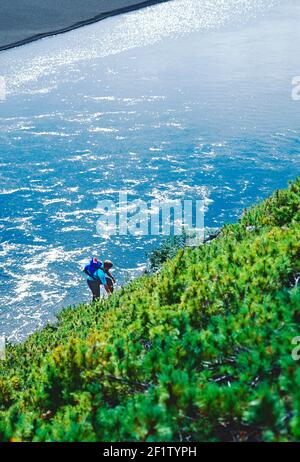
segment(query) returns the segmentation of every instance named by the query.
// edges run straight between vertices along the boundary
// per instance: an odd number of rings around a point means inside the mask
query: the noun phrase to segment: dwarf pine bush
[[[280,441],[300,441],[300,371],[298,362],[292,356],[294,338],[300,335],[300,283],[296,283],[300,272],[300,177],[284,191],[278,191],[270,198],[246,212],[237,224],[226,226],[215,240],[196,249],[181,249],[173,259],[168,259],[159,273],[138,278],[106,301],[65,310],[59,315],[57,324],[48,326],[32,335],[22,344],[8,346],[7,359],[0,364],[0,440],[5,441]]]

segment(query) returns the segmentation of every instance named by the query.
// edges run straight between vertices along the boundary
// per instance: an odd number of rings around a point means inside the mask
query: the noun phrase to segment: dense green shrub
[[[159,271],[166,262],[171,259],[175,257],[179,250],[185,248],[187,242],[188,236],[184,231],[181,235],[177,235],[169,237],[164,239],[158,247],[154,249],[147,253],[148,260],[149,262],[149,266],[150,272],[155,272]]]
[[[278,191],[269,199],[246,212],[238,224],[226,226],[215,240],[196,249],[181,249],[173,259],[168,259],[159,273],[137,279],[105,301],[92,305],[66,309],[58,317],[58,323],[32,335],[22,345],[8,345],[7,360],[0,365],[0,440],[7,441],[213,441],[243,440],[291,441],[300,439],[300,370],[297,362],[292,358],[293,338],[300,335],[300,284],[296,283],[300,270],[300,177],[286,191]]]

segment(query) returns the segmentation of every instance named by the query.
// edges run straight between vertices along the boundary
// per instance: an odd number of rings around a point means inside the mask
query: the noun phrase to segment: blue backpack
[[[102,262],[98,261],[94,261],[95,259],[93,258],[90,263],[90,264],[85,266],[84,272],[90,276],[93,277],[93,275],[98,269],[102,269]]]

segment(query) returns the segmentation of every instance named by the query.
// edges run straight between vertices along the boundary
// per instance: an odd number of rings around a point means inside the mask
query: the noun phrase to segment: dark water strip
[[[101,0],[97,2],[93,1],[86,2],[86,11],[82,12],[82,8],[78,8],[77,20],[73,23],[68,23],[68,21],[76,17],[76,0],[70,5],[69,0],[64,0],[64,3],[51,0],[49,7],[52,14],[49,18],[49,23],[45,25],[45,18],[39,18],[41,15],[41,10],[35,7],[36,3],[35,0],[29,0],[18,9],[19,0],[2,0],[1,5],[0,26],[0,51],[2,51],[19,46],[50,36],[64,33],[77,28],[94,23],[107,18],[157,4],[166,2],[171,0],[148,0],[144,1],[130,0]],[[95,12],[95,8],[100,13],[82,20],[83,15]],[[38,33],[32,33],[37,26],[41,29]],[[64,23],[63,27],[58,27],[59,21]],[[68,15],[70,8],[72,11],[72,15]],[[57,19],[53,24],[53,17]],[[52,30],[47,30],[49,25]],[[113,10],[108,8],[114,6]],[[10,40],[6,43],[8,36]],[[42,20],[39,26],[39,20]]]

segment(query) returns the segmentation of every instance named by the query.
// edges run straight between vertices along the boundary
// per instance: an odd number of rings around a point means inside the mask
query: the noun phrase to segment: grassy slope
[[[182,251],[165,265],[160,274],[140,278],[114,296],[107,302],[65,310],[59,315],[59,323],[34,334],[23,344],[9,347],[7,361],[0,366],[0,440],[67,441],[109,441],[272,440],[300,440],[300,369],[291,356],[293,337],[300,335],[300,287],[296,288],[295,279],[300,270],[300,178],[286,190],[275,193],[270,199],[248,211],[238,224],[225,227],[219,237],[208,245]]]

